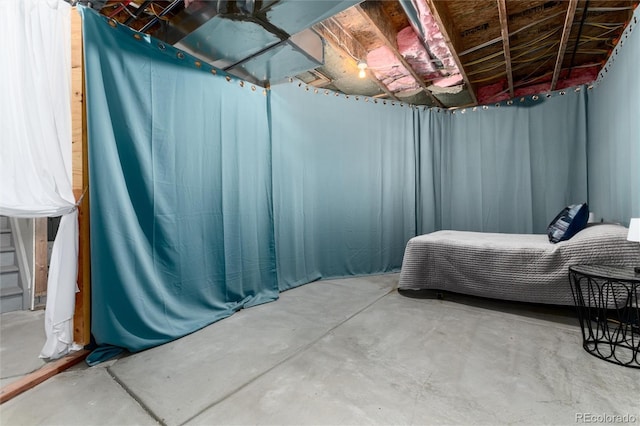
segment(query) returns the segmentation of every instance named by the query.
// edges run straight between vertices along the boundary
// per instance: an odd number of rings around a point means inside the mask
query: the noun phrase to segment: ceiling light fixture
[[[365,70],[367,67],[368,66],[366,62],[361,60],[359,62],[358,60],[357,67],[359,68],[359,72],[358,74],[359,78],[364,78],[366,77],[366,73]]]

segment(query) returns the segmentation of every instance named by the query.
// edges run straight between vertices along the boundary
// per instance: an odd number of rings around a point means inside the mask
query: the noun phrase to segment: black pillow
[[[565,207],[554,219],[549,225],[547,229],[547,232],[550,242],[555,243],[569,239],[586,227],[588,221],[589,211],[587,203],[580,204],[576,204]]]

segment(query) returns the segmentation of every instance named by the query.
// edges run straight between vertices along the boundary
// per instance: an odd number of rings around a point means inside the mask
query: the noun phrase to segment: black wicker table
[[[569,268],[570,283],[583,337],[583,347],[588,353],[610,362],[633,368],[640,368],[640,274],[635,273],[633,267],[618,267],[599,265],[577,265]]]

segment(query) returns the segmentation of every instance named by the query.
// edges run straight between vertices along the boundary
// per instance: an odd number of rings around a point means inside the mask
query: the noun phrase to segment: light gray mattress
[[[629,266],[640,265],[640,245],[626,240],[628,229],[622,226],[613,224],[597,224],[585,228],[568,241],[552,244],[544,234],[512,234],[457,231],[443,230],[412,238],[406,245],[399,285],[399,290],[414,290],[431,289],[508,300],[560,305],[574,305],[568,275],[568,266],[580,264],[602,264],[616,266]]]

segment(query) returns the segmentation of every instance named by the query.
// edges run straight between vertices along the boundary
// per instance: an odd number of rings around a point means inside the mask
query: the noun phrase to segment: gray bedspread
[[[436,289],[499,299],[560,305],[574,305],[568,277],[568,266],[580,264],[601,264],[619,266],[629,266],[640,265],[640,244],[626,241],[627,227],[611,224],[590,225],[568,240],[553,245],[545,234],[515,234],[450,231],[445,230],[415,237],[408,242],[405,251],[399,285],[400,290]]]

